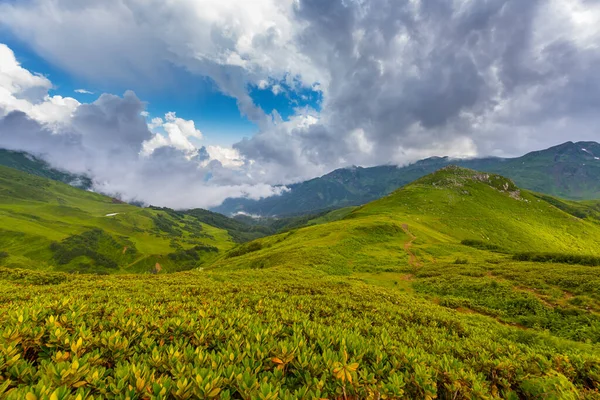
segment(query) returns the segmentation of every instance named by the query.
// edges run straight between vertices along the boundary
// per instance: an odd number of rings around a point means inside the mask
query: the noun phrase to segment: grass
[[[182,270],[181,264],[168,255],[202,246],[208,246],[224,253],[235,245],[227,231],[207,225],[190,215],[180,215],[157,209],[142,209],[98,194],[77,189],[65,184],[30,175],[0,166],[0,248],[9,255],[0,260],[0,264],[9,267],[67,271],[111,273],[136,272],[149,272],[159,263],[163,272]],[[192,263],[185,263],[188,268],[199,267],[216,259],[219,252],[208,251]],[[92,232],[101,232],[102,243],[93,245],[91,250],[81,238]],[[79,254],[63,263],[66,246],[70,248],[70,254]]]
[[[556,263],[597,254],[600,226],[592,217],[579,218],[532,193],[520,190],[505,178],[450,167],[413,183],[378,201],[323,218],[317,223],[236,246],[225,240],[227,231],[202,224],[198,230],[192,216],[134,208],[98,228],[96,245],[87,246],[100,254],[111,254],[129,239],[142,259],[120,270],[121,274],[103,276],[8,268],[0,268],[0,398],[78,397],[286,399],[306,398],[575,399],[600,399],[600,280],[596,266]],[[29,231],[1,233],[0,240],[8,245],[8,259],[55,256],[35,243],[28,251],[26,242],[38,236]],[[554,258],[546,263],[516,260],[514,255],[524,252],[567,254],[569,259]],[[90,235],[88,230],[70,233],[68,223],[55,241],[65,247]],[[158,257],[172,262],[171,271],[190,270],[171,274],[124,274],[152,269]],[[143,247],[145,237],[168,244],[161,255],[146,256]],[[46,221],[28,223],[27,228],[45,230]],[[133,234],[118,236],[117,229],[130,229]],[[201,262],[201,270],[189,267],[188,263]],[[577,202],[578,210],[594,206]],[[49,215],[32,214],[52,221]]]

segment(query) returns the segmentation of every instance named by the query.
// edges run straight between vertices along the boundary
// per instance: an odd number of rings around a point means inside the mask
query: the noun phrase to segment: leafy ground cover
[[[487,317],[454,311],[396,289],[379,287],[344,277],[274,268],[268,271],[194,272],[153,276],[79,276],[56,274],[43,281],[36,272],[2,270],[0,296],[0,395],[8,399],[113,397],[118,398],[241,398],[245,399],[350,398],[429,398],[452,399],[487,398],[597,398],[600,385],[600,354],[598,346],[556,338],[546,333],[507,326]]]

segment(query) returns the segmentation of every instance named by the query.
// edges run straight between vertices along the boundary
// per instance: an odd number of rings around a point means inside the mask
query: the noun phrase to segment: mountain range
[[[548,195],[577,200],[600,198],[600,144],[593,142],[569,142],[544,150],[532,152],[517,158],[452,159],[448,157],[436,157],[425,159],[403,167],[389,165],[366,168],[359,167],[339,169],[321,177],[288,186],[290,190],[279,195],[256,200],[244,198],[231,198],[211,210],[227,215],[242,213],[264,216],[285,216],[310,213],[331,209],[364,204],[379,198],[419,178],[450,164],[487,172],[500,174],[512,179],[521,187]]]
[[[254,200],[246,198],[228,198],[220,206],[214,207],[211,211],[236,218],[245,224],[256,225],[252,217],[260,216],[259,225],[277,225],[272,229],[262,230],[262,234],[272,234],[288,223],[275,222],[268,217],[286,218],[324,213],[333,209],[361,205],[377,199],[419,178],[451,164],[486,172],[501,174],[513,180],[521,187],[548,195],[574,200],[590,200],[600,198],[600,144],[596,142],[568,142],[547,149],[533,152],[517,158],[500,158],[492,157],[469,159],[454,159],[447,157],[432,157],[401,167],[390,165],[370,167],[356,167],[339,169],[321,177],[286,186],[290,189],[280,195]],[[88,176],[55,169],[42,159],[27,153],[0,149],[0,164],[35,175],[55,180],[85,189],[92,188],[92,181]],[[248,238],[261,236],[251,233]]]

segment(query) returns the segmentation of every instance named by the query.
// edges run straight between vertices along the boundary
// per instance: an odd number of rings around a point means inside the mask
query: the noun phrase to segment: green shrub
[[[562,253],[542,253],[528,252],[526,253],[519,253],[514,255],[512,259],[519,261],[524,261],[548,263],[553,263],[572,264],[590,266],[600,266],[600,257],[596,256]]]
[[[58,265],[66,265],[77,259],[83,257],[90,262],[79,262],[78,269],[87,272],[97,272],[98,268],[117,269],[119,266],[116,260],[117,257],[121,258],[132,259],[136,255],[137,251],[133,243],[124,239],[120,242],[102,230],[97,228],[77,235],[73,235],[60,242],[54,242],[50,244],[50,249],[53,253],[53,257]],[[123,250],[127,247],[126,251]]]
[[[461,242],[461,244],[481,250],[485,250],[500,253],[508,253],[503,249],[499,246],[479,240],[475,240],[467,239]]]
[[[245,274],[189,273],[153,276],[72,276],[58,287],[46,288],[23,286],[18,280],[0,284],[0,399],[126,398],[213,399],[299,399],[436,398],[440,399],[549,398],[565,399],[596,398],[600,383],[600,361],[597,347],[551,338],[547,335],[506,326],[478,317],[467,317],[409,295],[356,282],[294,272],[257,269]]]
[[[261,250],[263,247],[262,243],[257,241],[255,241],[247,244],[241,245],[232,250],[227,254],[227,258],[230,258],[242,256],[242,255]]]
[[[172,260],[178,262],[193,261],[197,261],[201,259],[201,253],[216,253],[219,251],[217,247],[206,245],[198,245],[194,247],[186,250],[180,250],[176,252],[168,254],[168,257]]]

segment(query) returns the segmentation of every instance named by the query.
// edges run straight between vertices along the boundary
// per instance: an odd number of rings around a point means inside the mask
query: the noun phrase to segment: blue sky
[[[50,94],[74,98],[83,103],[88,103],[94,100],[102,93],[122,94],[127,90],[133,90],[139,98],[147,104],[148,118],[163,117],[168,112],[175,112],[179,118],[194,121],[197,127],[204,135],[201,145],[211,145],[230,146],[245,137],[250,137],[258,131],[257,126],[240,114],[235,99],[221,93],[211,79],[192,74],[182,68],[170,67],[169,86],[144,85],[134,82],[125,84],[112,81],[92,82],[66,72],[48,62],[25,45],[10,35],[6,35],[3,40],[14,52],[21,65],[30,71],[44,75],[53,83],[54,87]],[[250,88],[249,92],[254,102],[267,113],[276,110],[282,118],[286,119],[293,114],[295,108],[308,106],[318,110],[321,100],[321,93],[308,89],[294,91],[282,83],[282,92],[276,94],[269,88],[262,90],[257,87]],[[92,92],[94,94],[76,93],[77,88]]]

